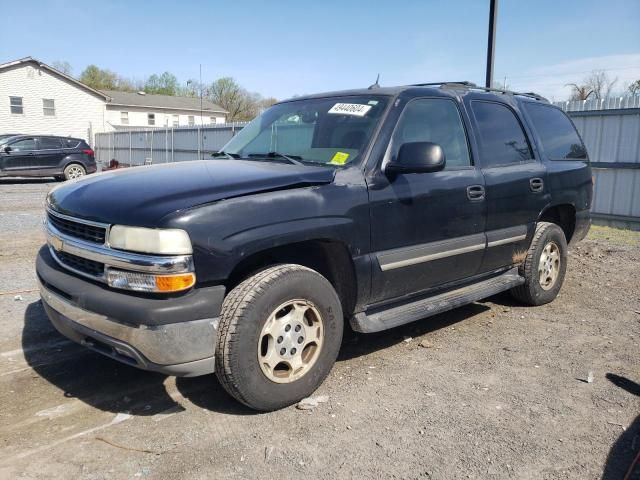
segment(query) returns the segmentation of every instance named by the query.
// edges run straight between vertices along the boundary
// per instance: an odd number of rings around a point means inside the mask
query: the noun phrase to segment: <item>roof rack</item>
[[[450,81],[446,82],[439,82],[423,83],[413,84],[410,86],[455,86],[457,85],[474,88],[477,88],[477,85],[475,83],[468,81]]]
[[[530,97],[540,101],[549,102],[546,98],[533,92],[517,92],[505,89],[484,87],[479,86],[472,82],[468,81],[455,81],[453,82],[437,82],[413,84],[410,86],[439,86],[442,88],[465,88],[484,91]]]

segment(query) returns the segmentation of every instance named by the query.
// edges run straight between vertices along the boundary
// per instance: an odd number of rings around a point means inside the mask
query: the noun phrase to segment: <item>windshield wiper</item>
[[[266,153],[259,153],[249,154],[248,157],[251,158],[259,157],[266,158],[274,158],[287,160],[290,163],[296,165],[304,165],[300,160],[302,160],[302,157],[295,155],[288,155],[273,151]]]
[[[225,157],[229,159],[239,159],[241,155],[237,154],[233,154],[226,152],[222,151],[218,151],[211,154],[211,156],[215,158],[220,157]]]

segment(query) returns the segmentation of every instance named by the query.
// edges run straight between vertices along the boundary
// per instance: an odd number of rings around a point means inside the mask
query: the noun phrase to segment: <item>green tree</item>
[[[179,94],[181,90],[176,76],[169,72],[165,72],[160,75],[154,74],[149,77],[145,83],[143,89],[146,93],[175,96]]]
[[[79,77],[79,81],[92,88],[99,90],[118,90],[118,75],[110,70],[100,68],[93,64],[86,67]]]
[[[114,72],[107,69],[102,69],[92,64],[87,67],[81,74],[78,80],[88,86],[95,89],[102,90],[136,91],[136,86],[132,81],[126,78],[120,76]]]

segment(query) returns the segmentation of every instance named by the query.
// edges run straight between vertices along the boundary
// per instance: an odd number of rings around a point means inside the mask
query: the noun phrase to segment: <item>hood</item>
[[[270,162],[231,160],[220,159],[184,162],[122,169],[85,177],[80,180],[63,184],[52,191],[48,198],[49,206],[61,213],[99,222],[152,227],[156,226],[161,218],[176,211],[229,198],[237,197],[266,191],[330,183],[334,176],[334,169],[325,167],[301,166]]]

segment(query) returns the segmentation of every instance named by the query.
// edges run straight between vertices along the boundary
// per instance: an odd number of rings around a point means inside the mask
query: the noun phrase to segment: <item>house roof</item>
[[[108,105],[135,106],[179,110],[191,110],[199,112],[201,108],[200,97],[185,97],[127,92],[106,90],[101,92],[110,98]],[[206,99],[202,99],[202,111],[208,113],[229,113],[218,105],[213,103]]]
[[[72,77],[32,57],[25,57],[20,59],[0,64],[0,71],[23,64],[31,63],[38,68],[46,69],[53,74],[63,78],[79,87],[104,99],[108,105],[134,106],[163,109],[200,111],[201,107],[200,97],[183,97],[163,95],[147,94],[142,94],[134,92],[110,91],[100,91],[92,88]],[[228,113],[225,109],[203,98],[202,103],[202,109],[203,113]]]
[[[90,92],[106,100],[110,99],[106,94],[98,90],[92,88],[86,85],[72,77],[40,61],[32,57],[25,57],[20,59],[0,64],[0,71],[23,64],[31,63],[40,68],[47,70],[57,76],[61,77],[85,90]]]

